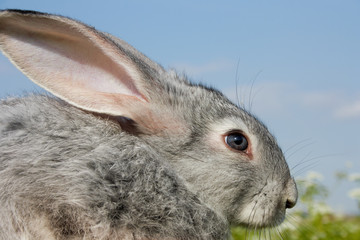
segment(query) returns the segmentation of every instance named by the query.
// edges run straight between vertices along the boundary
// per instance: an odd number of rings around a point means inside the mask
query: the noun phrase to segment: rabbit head
[[[260,121],[243,109],[229,101],[223,94],[213,89],[189,82],[186,77],[164,69],[123,41],[79,22],[65,17],[34,12],[12,10],[0,12],[0,46],[5,55],[25,74],[33,81],[59,98],[84,111],[84,114],[95,114],[107,121],[114,121],[121,125],[121,129],[143,141],[156,150],[157,154],[169,164],[184,182],[187,188],[198,196],[201,201],[231,224],[239,224],[250,227],[258,228],[278,225],[283,221],[286,209],[294,206],[297,199],[296,186],[282,152],[275,139]]]

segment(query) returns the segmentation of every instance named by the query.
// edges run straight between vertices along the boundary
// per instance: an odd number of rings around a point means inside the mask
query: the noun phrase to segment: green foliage
[[[299,179],[298,186],[300,195],[299,200],[300,209],[287,215],[287,219],[282,225],[274,229],[267,229],[259,231],[245,229],[240,227],[236,227],[232,229],[232,236],[234,240],[276,239],[285,240],[336,240],[340,239],[353,240],[360,240],[360,215],[352,216],[340,215],[332,211],[330,207],[326,205],[326,199],[330,193],[321,182],[322,177],[319,173],[309,172],[305,179]],[[335,174],[339,182],[346,181],[352,181],[360,185],[360,174],[349,174],[346,172],[339,172]],[[349,197],[353,198],[358,203],[360,211],[360,187],[349,192]]]
[[[232,235],[234,240],[271,239],[298,240],[360,240],[360,216],[355,217],[339,216],[332,214],[318,214],[314,216],[301,216],[301,220],[293,224],[292,228],[280,227],[278,231],[273,229],[260,232],[254,232],[238,227],[232,229]]]

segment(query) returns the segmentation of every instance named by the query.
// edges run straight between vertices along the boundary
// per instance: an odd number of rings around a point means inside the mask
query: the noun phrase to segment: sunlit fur
[[[168,72],[119,39],[89,28],[87,34],[102,35],[101,40],[119,49],[119,54],[131,62],[124,65],[125,70],[143,78],[132,80],[146,100],[146,108],[121,109],[132,114],[133,118],[108,114],[95,107],[91,111],[80,104],[74,105],[53,96],[32,94],[24,97],[3,99],[0,104],[0,239],[205,239],[228,239],[230,225],[241,225],[255,229],[278,225],[284,218],[287,203],[296,204],[297,190],[282,152],[274,138],[263,124],[250,114],[229,101],[222,93],[204,86],[190,83],[185,76],[180,76],[172,71]],[[75,29],[81,25],[81,32],[88,28],[78,22],[62,17],[31,12],[15,11],[11,12],[0,12],[0,48],[12,58],[10,52],[22,50],[11,48],[12,37],[2,32],[1,16],[33,20],[38,18],[44,21],[60,19]],[[223,138],[231,130],[241,130],[251,144],[251,154],[234,151],[227,146]],[[12,59],[17,65],[26,64],[32,59]],[[48,77],[53,81],[63,81]]]

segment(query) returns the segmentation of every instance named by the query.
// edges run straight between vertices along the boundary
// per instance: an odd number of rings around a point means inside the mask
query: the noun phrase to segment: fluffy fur
[[[0,15],[0,48],[17,66],[33,80],[62,99],[48,95],[30,95],[25,97],[3,99],[0,104],[0,205],[0,239],[205,239],[229,239],[229,225],[234,224],[260,228],[280,224],[285,217],[285,209],[296,205],[297,190],[283,155],[274,138],[263,124],[247,112],[232,103],[218,91],[188,82],[186,78],[166,71],[123,41],[68,18],[34,12],[14,11],[2,11]],[[55,78],[63,73],[40,58],[48,58],[44,52],[50,50],[60,65],[65,60],[63,53],[50,45],[63,35],[52,35],[53,30],[70,34],[62,39],[64,51],[74,64],[90,61],[92,67],[100,69],[86,76],[82,86],[69,95],[63,88],[70,89],[66,78]],[[86,80],[105,71],[108,76],[120,75],[119,88],[110,95],[94,91],[94,85],[88,87]],[[236,151],[227,146],[223,136],[233,131],[238,131],[245,135],[251,147],[245,152]],[[85,60],[81,48],[79,55],[72,55],[72,42],[78,40],[94,48]],[[119,66],[119,73],[91,58],[93,55]],[[79,74],[75,65],[70,77],[75,76],[80,78],[70,82],[76,88],[84,73]],[[86,96],[97,98],[103,105],[95,101],[91,104],[87,103]],[[22,57],[27,54],[32,54],[35,58]],[[37,24],[43,32],[38,34]],[[119,107],[113,104],[114,100],[119,103]],[[40,62],[33,63],[38,56]]]

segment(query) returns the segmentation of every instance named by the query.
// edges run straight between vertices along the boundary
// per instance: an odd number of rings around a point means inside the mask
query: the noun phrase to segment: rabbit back
[[[90,239],[123,239],[126,232],[149,239],[155,236],[180,239],[214,239],[223,239],[227,233],[225,225],[213,211],[200,202],[198,198],[186,189],[183,183],[169,167],[159,154],[140,139],[123,131],[113,122],[75,108],[56,98],[40,95],[34,95],[23,98],[4,100],[0,103],[0,108],[4,114],[0,118],[0,153],[1,170],[0,181],[0,199],[2,207],[0,211],[1,218],[16,224],[0,223],[0,238],[17,239],[12,235],[6,235],[15,232],[20,232],[15,229],[6,229],[10,226],[21,229],[22,234],[28,234],[34,238],[40,233],[59,239],[70,239],[77,236],[86,236]],[[41,226],[42,231],[33,231],[34,225]]]

